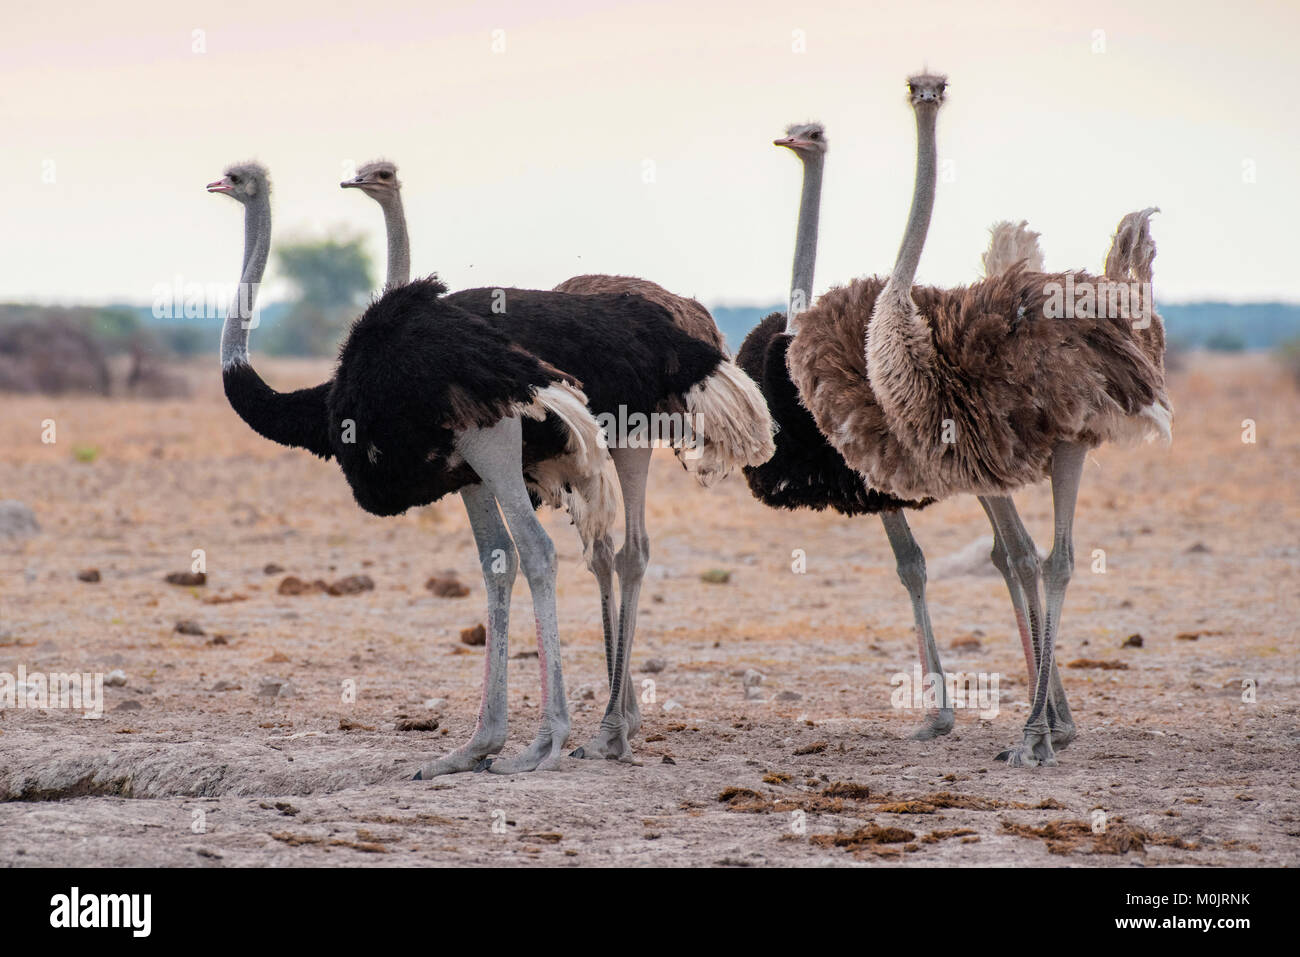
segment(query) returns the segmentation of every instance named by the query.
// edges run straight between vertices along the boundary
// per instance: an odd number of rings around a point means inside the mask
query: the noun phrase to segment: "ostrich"
[[[390,289],[408,283],[410,276],[410,263],[409,240],[396,165],[387,160],[376,160],[365,164],[358,169],[355,177],[340,183],[341,188],[359,188],[379,204],[384,214],[388,246],[387,251],[387,273],[386,288]]]
[[[907,229],[890,279],[859,280],[826,294],[807,315],[787,355],[792,377],[820,428],[844,458],[872,487],[902,498],[941,498],[961,491],[978,495],[996,530],[995,561],[1000,547],[1019,615],[1022,604],[1032,641],[1035,692],[1021,743],[997,756],[1014,766],[1055,765],[1054,737],[1073,735],[1073,724],[1056,707],[1060,677],[1054,679],[1054,647],[1073,559],[1071,526],[1086,451],[1106,440],[1169,438],[1172,414],[1163,376],[1163,328],[1147,297],[1137,303],[1141,318],[1090,313],[1057,321],[1048,307],[1054,289],[1100,287],[1124,274],[1149,278],[1154,248],[1146,224],[1154,208],[1126,217],[1117,233],[1105,279],[1082,273],[1033,273],[1022,263],[965,289],[943,290],[912,286],[932,211],[936,177],[935,126],[947,79],[926,74],[912,77],[908,88],[917,123],[918,153],[915,189]],[[1047,477],[1053,486],[1055,542],[1042,570],[1032,541],[1015,513],[1011,492]],[[1042,574],[1045,613],[1038,592]]]
[[[591,411],[605,423],[631,421],[635,415],[685,414],[689,435],[676,443],[679,460],[705,486],[733,469],[763,462],[773,453],[771,417],[756,385],[726,356],[722,337],[707,309],[694,300],[676,296],[654,283],[633,277],[592,275],[575,277],[549,291],[480,288],[453,293],[446,300],[498,325],[532,353],[582,380]],[[640,590],[650,554],[644,514],[648,471],[653,449],[646,435],[633,435],[609,448],[624,503],[624,543],[616,553],[610,531],[584,542],[590,568],[598,582],[610,697],[597,734],[573,752],[574,757],[636,762],[628,740],[641,724],[635,688],[627,677]],[[360,188],[383,205],[388,235],[390,283],[405,281],[393,262],[410,263],[395,165],[372,161],[341,186]],[[644,301],[667,311],[675,328],[654,332],[628,323],[624,315],[595,316],[591,306],[608,301]],[[593,318],[575,323],[574,317],[584,311]],[[614,596],[614,573],[618,573],[619,595]]]
[[[607,473],[603,435],[574,379],[509,339],[502,329],[448,303],[443,284],[431,278],[395,288],[373,302],[349,330],[332,381],[287,394],[273,391],[252,368],[247,351],[252,312],[269,251],[271,222],[269,177],[261,165],[235,165],[206,189],[234,197],[245,209],[245,242],[239,299],[231,306],[221,334],[223,384],[231,406],[247,424],[267,439],[338,460],[359,506],[376,515],[394,515],[457,491],[464,500],[480,555],[489,601],[489,632],[483,692],[476,729],[468,744],[422,768],[417,778],[484,767],[500,774],[555,766],[569,733],[555,606],[556,550],[534,514],[530,496],[568,508],[586,541],[601,537],[616,518],[616,493]],[[502,749],[506,735],[506,670],[510,593],[519,567],[528,581],[536,617],[542,689],[542,723],[533,743],[515,759],[488,764],[484,759]],[[650,303],[601,301],[601,309],[652,329],[672,330],[670,318]]]
[[[773,144],[790,149],[802,162],[804,173],[788,312],[772,312],[747,337],[737,357],[746,374],[759,383],[777,425],[774,456],[765,463],[744,469],[751,492],[760,501],[774,508],[823,510],[828,507],[846,516],[879,514],[896,558],[898,574],[912,601],[920,661],[926,675],[944,674],[928,613],[924,557],[909,528],[902,510],[926,508],[933,500],[906,501],[870,488],[826,439],[803,402],[787,368],[787,352],[797,329],[800,305],[810,301],[814,275],[822,172],[829,145],[821,123],[794,124]],[[994,274],[1022,260],[1041,261],[1035,234],[1026,230],[1024,221],[1017,225],[1002,221],[993,227],[989,250],[984,255],[986,274]],[[912,738],[924,740],[950,732],[955,719],[945,684],[939,683],[937,707],[931,710]]]

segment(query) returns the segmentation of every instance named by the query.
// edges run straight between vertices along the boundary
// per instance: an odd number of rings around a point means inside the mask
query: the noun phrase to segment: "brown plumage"
[[[555,287],[554,291],[581,294],[610,293],[628,293],[640,296],[665,308],[672,314],[675,324],[692,336],[708,343],[726,354],[725,344],[721,334],[707,309],[695,299],[679,296],[670,292],[654,282],[634,277],[594,274],[587,274],[568,279]]]
[[[1019,266],[963,289],[911,288],[916,311],[930,332],[919,348],[927,367],[921,367],[896,343],[879,356],[884,375],[873,378],[867,373],[868,329],[887,281],[875,276],[829,291],[802,317],[803,328],[788,350],[790,372],[819,427],[851,466],[865,475],[872,487],[905,498],[942,497],[959,492],[997,495],[1048,477],[1053,447],[1063,440],[1089,445],[1161,430],[1159,407],[1169,409],[1162,368],[1163,328],[1153,310],[1150,329],[1136,335],[1129,318],[1046,318],[1050,283],[1066,284],[1066,273],[1036,273]],[[1106,281],[1085,273],[1074,273],[1072,284]]]

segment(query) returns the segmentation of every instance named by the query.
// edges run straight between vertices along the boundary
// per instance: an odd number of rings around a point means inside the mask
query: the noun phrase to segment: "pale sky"
[[[1293,47],[1300,30],[1300,6],[1292,0],[1243,0],[1232,5],[1164,0],[1027,3],[662,0],[658,2],[411,2],[123,0],[116,4],[7,4],[0,33],[0,301],[148,303],[158,282],[235,283],[243,224],[236,203],[202,190],[230,162],[254,157],[271,168],[276,238],[319,235],[339,225],[364,234],[383,275],[382,217],[373,201],[337,186],[348,165],[383,155],[401,166],[416,274],[439,271],[451,285],[549,286],[580,272],[634,273],[711,304],[780,301],[788,284],[801,172],[794,156],[769,144],[790,121],[825,121],[829,142],[816,289],[890,267],[907,217],[916,148],[904,77],[923,67],[950,74],[950,96],[939,118],[939,159],[947,162],[918,282],[956,284],[974,279],[991,222],[1025,218],[1042,233],[1048,268],[1096,268],[1123,213],[1156,204],[1156,294],[1163,299],[1300,300],[1296,231],[1300,218],[1300,70]],[[496,30],[504,31],[505,52],[492,51]],[[198,29],[207,52],[193,52]]]

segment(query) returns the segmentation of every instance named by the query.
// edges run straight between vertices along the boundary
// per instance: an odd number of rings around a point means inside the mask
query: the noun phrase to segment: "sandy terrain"
[[[393,520],[360,513],[335,466],[261,441],[225,406],[214,369],[196,370],[193,400],[161,403],[0,397],[0,497],[31,505],[42,532],[0,545],[0,672],[124,671],[127,684],[108,688],[102,721],[63,711],[0,710],[0,865],[851,864],[1300,864],[1300,633],[1299,392],[1266,357],[1199,357],[1172,381],[1177,414],[1174,448],[1104,449],[1090,459],[1077,515],[1077,569],[1067,603],[1059,658],[1126,665],[1062,669],[1081,735],[1055,769],[1008,769],[992,756],[1018,740],[1027,698],[1023,661],[1002,580],[968,554],[988,527],[973,498],[943,503],[915,516],[912,525],[931,562],[931,609],[947,670],[1000,674],[1000,712],[990,720],[961,711],[953,734],[934,743],[907,740],[918,712],[891,708],[891,676],[915,662],[910,610],[878,521],[768,511],[753,501],[739,476],[702,491],[666,455],[656,459],[650,489],[651,564],[633,662],[637,682],[654,681],[635,766],[570,760],[557,772],[508,778],[472,773],[424,783],[407,780],[421,762],[467,738],[476,710],[483,649],[462,645],[459,631],[483,620],[483,591],[466,522],[457,499]],[[561,554],[560,617],[575,747],[596,728],[605,690],[596,592],[564,515],[545,515]],[[527,588],[516,587],[511,669],[512,753],[533,737],[539,693]],[[375,589],[351,595],[278,593],[286,575],[311,581],[370,575]],[[1040,487],[1020,496],[1022,513],[1043,548],[1050,547],[1050,495]],[[284,364],[265,371],[281,387],[315,381],[322,367]],[[193,549],[206,552],[206,586],[167,585],[164,575],[190,570]],[[458,572],[470,595],[437,598],[423,587],[427,577]],[[747,699],[742,675],[751,668],[765,676],[756,699]],[[1258,442],[1241,442],[1245,418],[1257,422]],[[41,443],[44,419],[56,420],[57,442]],[[806,574],[791,572],[793,550],[807,552]],[[435,721],[436,730],[397,730],[402,723]],[[731,572],[726,584],[701,579],[714,568]],[[1106,573],[1094,572],[1094,549],[1105,550]],[[1096,810],[1106,815],[1101,834],[1089,830]]]

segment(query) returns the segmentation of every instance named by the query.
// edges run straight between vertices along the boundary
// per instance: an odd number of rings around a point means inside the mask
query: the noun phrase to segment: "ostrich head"
[[[774,140],[772,144],[790,149],[802,159],[823,156],[829,148],[823,124],[815,122],[788,125],[785,137]]]
[[[270,187],[269,176],[266,168],[257,163],[250,162],[230,166],[220,179],[206,185],[206,190],[211,193],[224,193],[244,204],[269,196]]]
[[[374,199],[381,200],[400,191],[401,184],[397,177],[397,165],[384,159],[367,163],[359,168],[355,177],[340,183],[341,188],[358,188]]]
[[[924,73],[908,77],[908,91],[909,103],[915,108],[925,106],[937,107],[944,101],[947,83],[947,77],[943,75]]]

